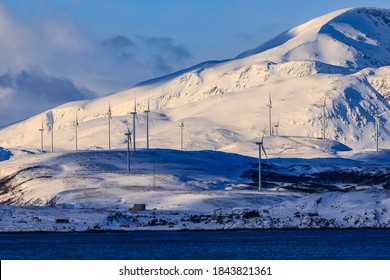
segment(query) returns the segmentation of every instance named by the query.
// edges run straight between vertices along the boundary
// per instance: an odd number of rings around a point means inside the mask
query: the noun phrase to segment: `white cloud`
[[[56,14],[41,16],[37,18],[22,19],[12,14],[4,5],[0,4],[0,107],[2,111],[0,117],[0,126],[19,120],[65,102],[90,97],[95,95],[100,96],[115,92],[156,76],[164,75],[190,65],[191,54],[186,48],[176,43],[173,38],[165,37],[150,37],[138,35],[114,35],[108,38],[100,38],[92,31],[79,24],[69,16]],[[20,104],[14,104],[22,98],[31,97],[27,108],[23,109]],[[27,82],[23,79],[34,79],[28,90],[20,86]],[[53,91],[53,95],[48,95],[48,90]]]
[[[15,75],[8,73],[0,76],[0,126],[7,124],[12,123],[46,109],[69,101],[90,98],[96,95],[85,88],[77,88],[70,80],[47,76],[43,73],[31,71],[32,72],[23,71]]]

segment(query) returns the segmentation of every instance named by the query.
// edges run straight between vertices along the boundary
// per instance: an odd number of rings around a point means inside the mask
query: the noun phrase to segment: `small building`
[[[129,209],[132,211],[145,211],[146,209],[146,204],[134,204],[132,208]]]

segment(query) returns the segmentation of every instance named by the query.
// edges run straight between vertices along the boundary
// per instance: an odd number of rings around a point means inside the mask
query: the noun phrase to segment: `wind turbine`
[[[159,110],[159,99],[157,96],[156,100],[155,105],[156,103],[156,110]]]
[[[260,191],[262,190],[262,186],[261,171],[261,161],[262,151],[264,152],[264,156],[265,155],[269,165],[270,165],[267,154],[266,153],[263,143],[264,136],[265,132],[265,129],[262,137],[260,142],[255,142],[259,147],[259,168],[258,173],[259,171],[258,190]]]
[[[326,138],[325,124],[326,116],[325,117],[326,109],[326,95],[324,98],[324,102],[322,106],[321,104],[322,110],[322,129],[323,135],[322,137],[324,141]]]
[[[111,150],[111,125],[112,113],[110,105],[110,104],[109,102],[109,107],[107,115],[108,115],[108,150]]]
[[[147,149],[149,149],[149,121],[150,105],[149,107],[150,103],[149,97],[148,100],[148,105],[147,110],[144,111],[145,114],[146,112],[146,133]]]
[[[271,137],[272,133],[272,112],[271,114],[272,109],[272,105],[271,94],[269,94],[269,104],[266,105],[269,107],[269,130],[270,128],[269,134]]]
[[[54,116],[53,118],[49,120],[49,122],[51,133],[51,151],[53,154],[54,150]]]
[[[279,136],[278,131],[279,125],[280,127],[279,118],[276,124],[274,124],[275,130],[276,137],[277,136]]]
[[[379,122],[380,116],[381,116],[386,112],[384,112],[380,114],[375,114],[374,116],[375,120],[376,134],[375,132],[376,144],[376,152],[379,152]]]
[[[133,117],[133,151],[136,152],[136,137],[135,124],[137,112],[136,109],[136,97],[135,95],[134,102],[134,111],[130,113]]]
[[[125,136],[127,136],[127,172],[130,173],[130,149],[131,137],[131,133],[128,127],[127,128],[127,133],[126,131]]]
[[[183,152],[183,135],[184,125],[184,121],[181,121],[181,124],[179,126],[181,130],[181,149]]]
[[[39,129],[41,136],[41,151],[39,152],[43,153],[43,134],[44,130],[43,125],[43,120],[41,123],[41,128]]]
[[[79,127],[78,116],[77,112],[76,110],[75,125],[75,149],[77,152],[78,148],[78,125]]]

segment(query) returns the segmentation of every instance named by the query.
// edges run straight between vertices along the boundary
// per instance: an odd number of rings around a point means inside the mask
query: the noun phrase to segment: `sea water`
[[[149,232],[111,232],[89,233],[4,233],[0,234],[0,259],[59,259],[63,260],[72,259],[76,260],[85,259],[162,259],[189,259],[193,260],[212,259],[248,259],[253,260],[260,259],[299,260],[312,259],[316,260],[331,259],[390,259],[390,230],[380,229],[362,229],[360,230],[276,230],[254,231],[203,231]]]

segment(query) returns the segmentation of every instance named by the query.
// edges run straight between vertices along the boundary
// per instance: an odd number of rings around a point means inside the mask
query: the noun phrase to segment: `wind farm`
[[[0,162],[1,202],[6,209],[13,208],[19,220],[25,218],[19,207],[37,206],[57,217],[62,209],[71,209],[67,213],[75,222],[65,226],[65,230],[143,230],[164,229],[323,228],[389,227],[389,192],[389,160],[390,136],[388,81],[390,58],[389,27],[385,20],[390,18],[389,11],[365,8],[336,11],[313,20],[279,35],[265,44],[225,61],[208,61],[169,75],[143,82],[131,88],[100,98],[66,103],[0,130],[1,158],[11,158]],[[31,226],[12,222],[12,218],[5,218],[9,230],[31,230]],[[146,205],[145,215],[134,220],[130,216],[134,205]],[[53,226],[47,218],[36,229],[43,230]],[[152,221],[157,216],[165,221],[155,227]],[[84,209],[104,209],[94,216]],[[245,213],[257,213],[251,220]],[[339,52],[328,52],[332,47]],[[62,230],[57,224],[53,230]],[[358,25],[363,20],[366,26]],[[372,197],[378,197],[375,204]]]

